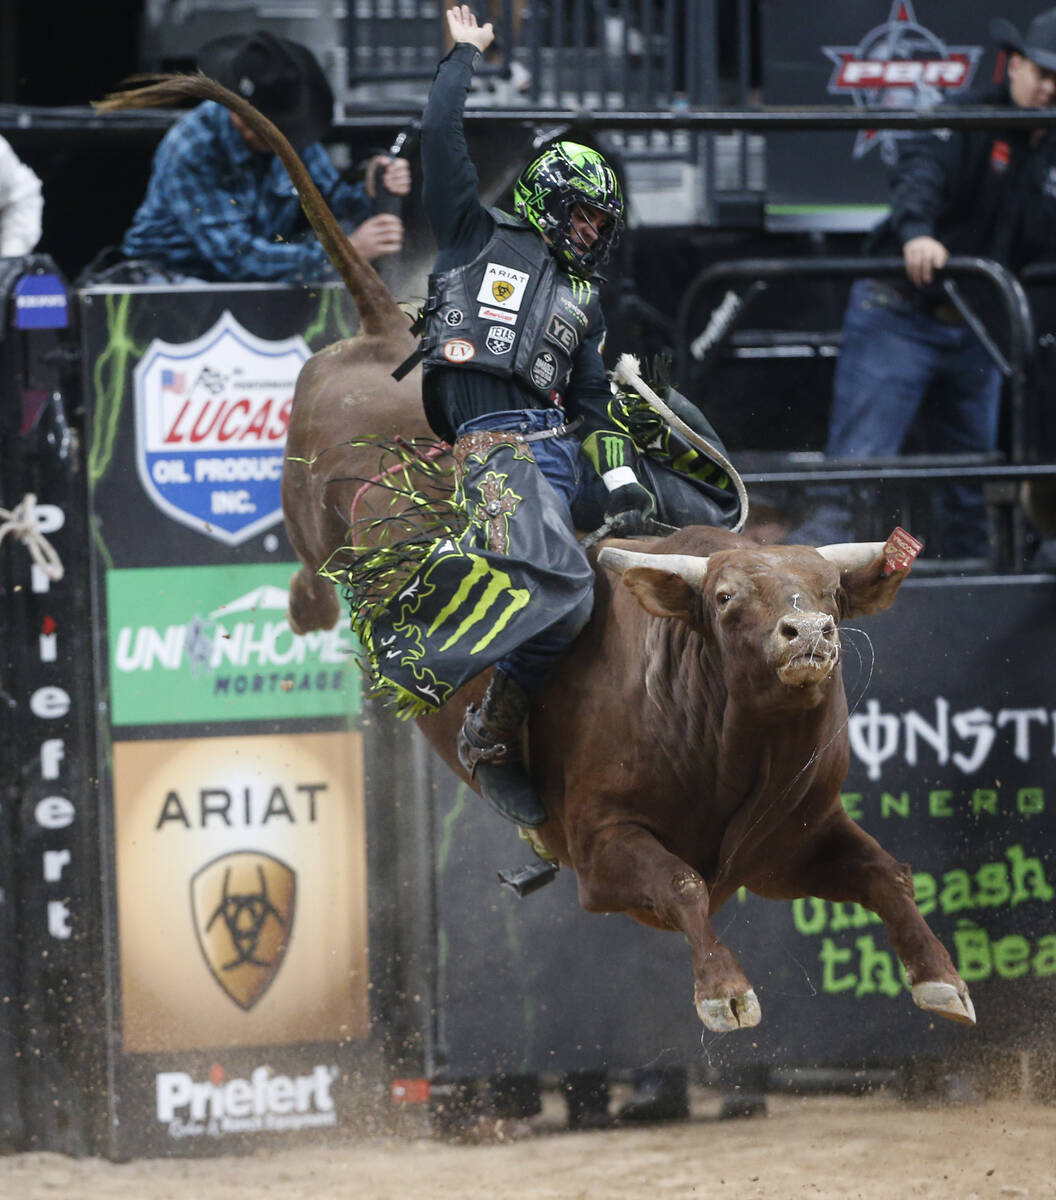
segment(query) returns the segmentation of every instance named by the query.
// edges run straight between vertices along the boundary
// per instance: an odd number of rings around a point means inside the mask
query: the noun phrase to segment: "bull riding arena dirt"
[[[769,1096],[767,1115],[720,1121],[717,1092],[694,1088],[690,1120],[658,1125],[574,1133],[564,1127],[564,1102],[548,1095],[542,1113],[528,1122],[479,1130],[476,1140],[460,1144],[439,1141],[415,1129],[237,1157],[190,1160],[153,1159],[122,1164],[43,1153],[18,1154],[0,1160],[0,1196],[5,1200],[192,1200],[362,1200],[595,1200],[676,1200],[687,1197],[841,1200],[900,1200],[909,1196],[934,1200],[996,1200],[1013,1197],[1056,1200],[1056,1106],[1015,1096],[964,1103],[907,1103],[887,1091],[865,1096]]]

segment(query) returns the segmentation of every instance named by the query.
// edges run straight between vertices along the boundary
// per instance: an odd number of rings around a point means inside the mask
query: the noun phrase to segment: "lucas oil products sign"
[[[231,549],[245,550],[247,562],[276,556],[284,542],[279,492],[290,413],[298,374],[311,353],[355,332],[351,301],[340,287],[295,288],[254,285],[207,287],[200,288],[92,288],[79,292],[86,403],[92,416],[87,475],[93,494],[94,539],[98,550],[119,567],[232,562]]]
[[[226,310],[215,325],[194,341],[176,344],[155,337],[134,372],[136,442],[136,465],[146,493],[159,508],[174,519],[227,544],[236,545],[280,520],[279,487],[294,384],[309,351],[301,336],[268,342],[251,334]]]

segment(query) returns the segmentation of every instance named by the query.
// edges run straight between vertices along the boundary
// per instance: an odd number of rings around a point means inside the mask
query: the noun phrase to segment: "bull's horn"
[[[609,546],[600,551],[598,559],[601,564],[619,574],[633,567],[644,567],[668,572],[679,576],[692,586],[701,588],[707,574],[708,558],[681,554],[653,554],[626,550]]]
[[[817,548],[817,552],[838,567],[842,573],[856,570],[874,561],[884,549],[885,542],[857,542],[827,545]]]

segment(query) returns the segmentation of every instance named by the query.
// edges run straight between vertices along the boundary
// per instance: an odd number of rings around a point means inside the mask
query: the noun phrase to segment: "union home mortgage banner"
[[[356,641],[344,622],[329,630],[294,636],[286,618],[289,578],[299,564],[283,561],[278,563],[115,569],[106,572],[111,720],[115,727],[151,724],[226,723],[256,720],[346,716],[358,703],[360,676],[355,659]]]
[[[114,1017],[110,1149],[119,1156],[238,1149],[305,1131],[341,1130],[361,1101],[352,1082],[377,1052],[371,1037],[366,814],[354,640],[344,620],[334,629],[296,638],[286,620],[289,580],[299,566],[282,529],[280,485],[293,392],[301,367],[314,350],[352,332],[354,317],[341,288],[92,289],[81,295],[85,380],[89,411],[88,467],[97,687],[100,700],[99,758],[107,837],[103,849],[112,954],[107,977]]]

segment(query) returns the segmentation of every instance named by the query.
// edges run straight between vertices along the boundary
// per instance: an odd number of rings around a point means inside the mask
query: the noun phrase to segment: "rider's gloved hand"
[[[611,490],[608,504],[605,511],[605,520],[614,531],[631,534],[644,531],[647,521],[656,514],[656,502],[652,493],[639,482],[630,468],[619,468],[621,472],[626,471],[629,478]],[[602,479],[608,485],[608,481],[603,474]]]
[[[595,468],[610,494],[605,513],[605,521],[613,530],[623,533],[641,532],[645,527],[645,522],[656,513],[655,496],[640,482],[634,468],[638,456],[633,441],[627,434],[612,430],[601,430],[591,434],[583,441],[584,452]]]

